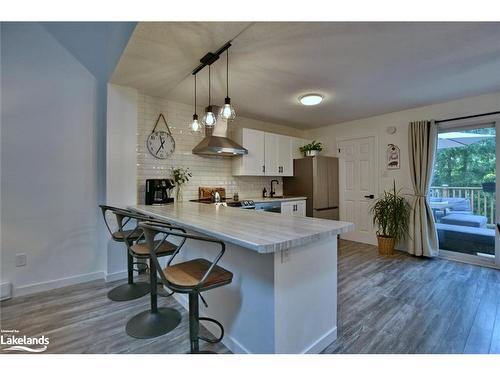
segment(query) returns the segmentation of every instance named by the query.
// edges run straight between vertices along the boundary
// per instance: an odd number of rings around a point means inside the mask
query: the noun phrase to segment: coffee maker
[[[174,201],[174,198],[170,198],[170,192],[175,185],[174,184],[173,180],[169,179],[146,179],[145,200],[145,205],[159,205],[171,203]]]

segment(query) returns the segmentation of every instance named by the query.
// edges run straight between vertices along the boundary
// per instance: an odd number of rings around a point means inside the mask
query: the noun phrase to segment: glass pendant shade
[[[219,112],[219,116],[227,120],[232,121],[236,117],[236,113],[234,107],[231,105],[229,97],[226,97],[224,106],[221,107]]]
[[[205,115],[203,116],[202,121],[202,125],[206,127],[214,127],[216,123],[216,117],[214,113],[213,114],[213,109],[211,105],[209,105],[206,109]]]
[[[193,120],[189,125],[189,127],[190,131],[194,133],[201,132],[202,126],[202,125],[198,119],[198,115],[196,114],[193,115]]]

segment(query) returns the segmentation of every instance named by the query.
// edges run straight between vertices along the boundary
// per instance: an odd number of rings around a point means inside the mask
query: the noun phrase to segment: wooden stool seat
[[[119,241],[124,241],[127,236],[129,240],[134,241],[138,239],[141,235],[141,231],[136,231],[131,236],[131,233],[135,231],[133,230],[127,230],[123,231],[117,231],[112,233],[112,236],[114,240]]]
[[[156,256],[162,256],[172,254],[176,250],[177,246],[165,240],[162,245],[156,250]],[[142,256],[149,257],[150,254],[149,249],[146,243],[141,243],[139,244],[135,244],[130,247],[130,250],[135,254]],[[157,240],[158,241],[154,241],[154,247],[156,248],[161,241]]]
[[[204,259],[194,259],[192,260],[172,265],[164,269],[164,271],[167,281],[173,285],[171,286],[182,288],[193,288],[197,286],[211,265],[212,263]],[[204,283],[199,289],[202,290],[209,289],[231,283],[233,277],[232,273],[221,267],[216,265]]]

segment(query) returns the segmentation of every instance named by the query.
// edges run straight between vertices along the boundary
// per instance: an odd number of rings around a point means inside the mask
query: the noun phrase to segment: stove
[[[252,200],[243,200],[235,201],[231,199],[227,199],[225,198],[221,199],[221,202],[214,202],[210,199],[202,198],[204,199],[199,199],[191,200],[189,201],[194,202],[206,204],[212,204],[218,206],[223,206],[240,208],[247,209],[255,209],[255,202]]]
[[[231,201],[227,202],[227,206],[231,207],[235,207],[247,209],[255,209],[255,204],[253,200],[242,200],[238,201]]]

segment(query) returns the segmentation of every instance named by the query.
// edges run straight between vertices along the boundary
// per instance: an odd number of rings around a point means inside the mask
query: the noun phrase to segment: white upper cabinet
[[[265,175],[265,149],[264,151],[265,141],[264,132],[251,129],[244,128],[242,129],[238,129],[234,134],[233,139],[242,146],[248,150],[248,155],[233,157],[233,175],[239,176],[252,175]]]
[[[309,142],[307,140],[246,128],[237,129],[233,135],[234,140],[248,150],[247,155],[233,157],[233,175],[238,176],[249,176],[253,175],[270,176],[293,176],[293,159],[302,157],[298,148]]]
[[[280,156],[279,147],[279,142],[281,135],[269,133],[265,133],[265,175],[272,176],[277,176],[280,174],[279,171],[282,168],[279,168],[280,164],[279,160]]]
[[[280,135],[277,135],[276,143],[272,147],[277,147],[277,158],[278,176],[293,176],[293,152],[292,148],[293,146],[292,137]],[[266,133],[266,136],[270,133]]]

